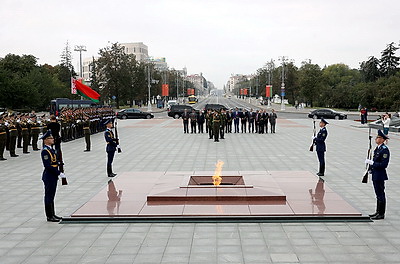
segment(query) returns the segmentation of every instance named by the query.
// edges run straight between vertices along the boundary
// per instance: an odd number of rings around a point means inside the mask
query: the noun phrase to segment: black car
[[[194,108],[190,106],[186,105],[172,105],[168,111],[168,116],[177,119],[181,117],[184,112],[185,108],[189,114],[190,113],[191,113]]]
[[[206,111],[210,109],[213,110],[219,110],[217,111],[223,110],[221,109],[227,110],[227,109],[224,105],[218,104],[206,104],[204,110]]]
[[[135,118],[142,118],[149,119],[154,118],[154,115],[148,112],[144,112],[138,109],[130,108],[129,109],[125,109],[118,111],[116,117],[120,119]]]
[[[347,115],[343,113],[341,113],[331,109],[316,109],[318,110],[311,111],[308,115],[309,118],[315,118],[336,119],[347,119]]]

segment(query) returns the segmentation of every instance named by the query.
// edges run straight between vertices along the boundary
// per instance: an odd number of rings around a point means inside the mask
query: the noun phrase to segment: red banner
[[[272,95],[272,85],[266,85],[266,97],[271,97]]]
[[[169,96],[169,85],[167,84],[162,84],[162,96]]]
[[[248,89],[243,89],[244,95],[248,95]]]
[[[187,95],[194,95],[195,93],[195,89],[189,88],[187,90]]]

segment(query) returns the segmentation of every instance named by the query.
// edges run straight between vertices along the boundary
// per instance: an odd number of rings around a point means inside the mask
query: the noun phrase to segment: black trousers
[[[381,202],[386,202],[385,189],[385,181],[383,180],[377,180],[373,181],[374,190],[376,195],[377,200]]]
[[[183,121],[184,131],[184,133],[189,133],[188,123],[190,122],[187,121]]]
[[[191,133],[196,133],[196,126],[197,122],[195,121],[191,121],[190,125],[191,123]]]
[[[317,155],[320,165],[324,165],[325,163],[325,157],[324,159],[325,154],[324,156],[325,152],[323,151],[317,151]]]
[[[107,166],[111,166],[114,158],[115,152],[116,151],[107,151]]]
[[[58,180],[43,180],[44,184],[45,193],[44,198],[44,203],[45,205],[52,204],[54,201],[55,196],[57,187],[57,184]]]

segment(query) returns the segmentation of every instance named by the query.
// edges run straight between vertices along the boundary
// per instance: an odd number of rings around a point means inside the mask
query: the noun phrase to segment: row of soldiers
[[[115,116],[114,110],[110,107],[100,107],[96,108],[92,107],[85,108],[63,108],[60,112],[59,116],[59,120],[61,127],[61,141],[66,142],[92,134],[104,131],[105,129],[104,122],[109,119]]]
[[[204,133],[204,123],[206,128],[206,133],[208,133],[210,139],[214,138],[215,143],[219,141],[219,138],[223,139],[225,133],[232,133],[232,124],[234,128],[234,133],[248,133],[257,133],[261,134],[268,133],[269,127],[270,124],[270,132],[275,133],[277,115],[273,108],[269,114],[266,110],[259,110],[253,111],[253,109],[241,111],[237,108],[236,109],[227,111],[223,109],[219,110],[211,110],[197,112],[194,110],[189,114],[186,109],[182,116],[184,128],[184,133],[189,133],[189,121],[190,121],[191,131],[190,133],[196,133],[196,125],[199,133]]]
[[[86,150],[90,150],[90,134],[96,133],[104,130],[104,121],[115,116],[114,111],[109,107],[102,107],[98,108],[86,108],[64,109],[60,112],[60,116],[57,118],[53,116],[51,117],[45,115],[37,116],[34,112],[18,114],[5,112],[0,117],[0,161],[6,160],[4,153],[5,150],[9,151],[11,157],[19,157],[16,153],[16,148],[22,148],[23,154],[29,154],[28,147],[32,145],[32,150],[36,151],[40,150],[38,146],[38,140],[40,133],[46,133],[51,121],[60,123],[60,128],[57,134],[60,134],[60,140],[65,142],[74,139],[85,136],[86,142]]]

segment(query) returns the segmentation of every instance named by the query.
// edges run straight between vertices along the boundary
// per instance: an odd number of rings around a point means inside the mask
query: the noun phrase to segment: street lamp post
[[[285,75],[284,70],[285,62],[287,59],[287,57],[286,56],[282,56],[281,55],[280,60],[282,60],[282,75],[281,92],[281,110],[285,110],[284,98],[285,94],[285,86],[284,79]]]
[[[151,82],[150,67],[150,61],[147,66],[148,66],[148,112],[151,112],[152,111],[151,102]]]
[[[82,51],[87,51],[86,48],[86,46],[80,45],[76,45],[74,49],[74,51],[78,51],[80,55],[80,77],[83,78],[83,73],[82,58]]]

